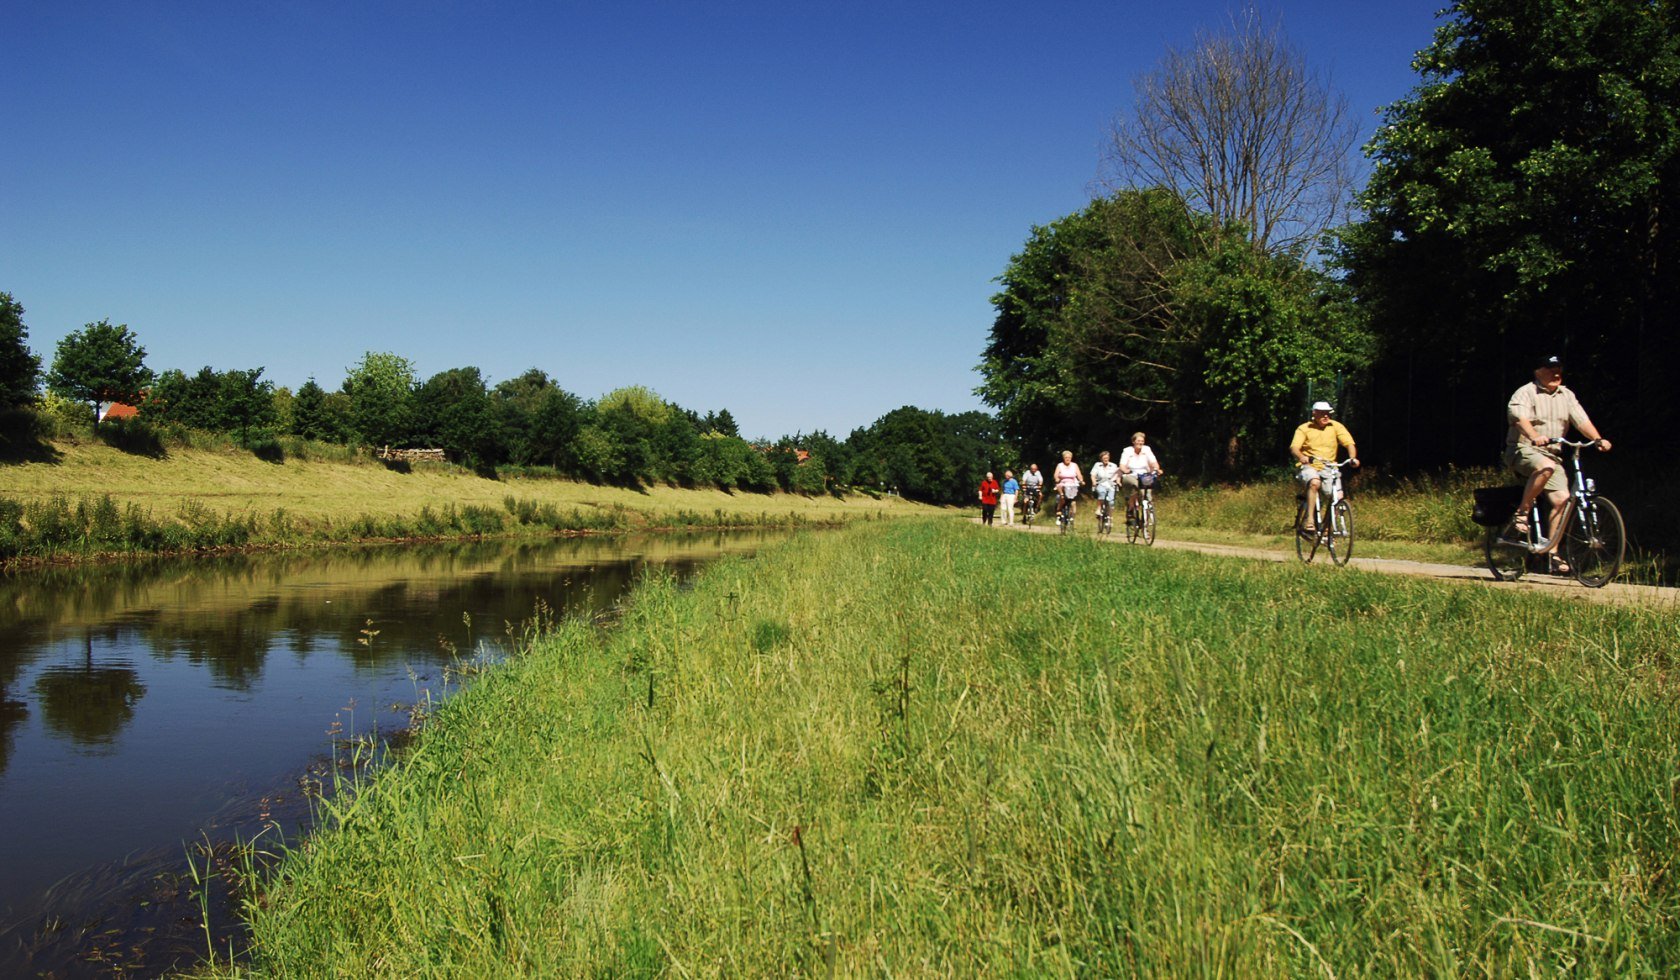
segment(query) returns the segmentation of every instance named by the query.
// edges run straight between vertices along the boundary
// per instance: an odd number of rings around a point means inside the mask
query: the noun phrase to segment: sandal
[[[1520,536],[1526,538],[1530,531],[1530,519],[1527,512],[1519,511],[1513,515],[1512,522],[1513,530]]]
[[[1549,569],[1551,574],[1559,576],[1573,576],[1574,570],[1570,564],[1565,559],[1554,554],[1551,556]]]

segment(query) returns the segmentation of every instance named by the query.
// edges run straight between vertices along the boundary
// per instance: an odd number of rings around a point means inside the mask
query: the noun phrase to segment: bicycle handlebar
[[[1558,445],[1576,449],[1589,448],[1597,445],[1604,440],[1598,439],[1583,441],[1573,441],[1565,439],[1561,437],[1557,437],[1538,444],[1542,446],[1551,445]]]
[[[1337,462],[1308,454],[1307,457],[1309,463],[1315,461],[1324,463],[1328,467],[1338,469],[1358,461],[1355,459],[1351,459]]]

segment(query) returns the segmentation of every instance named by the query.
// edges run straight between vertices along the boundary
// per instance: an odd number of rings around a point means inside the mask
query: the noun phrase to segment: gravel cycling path
[[[1656,604],[1680,610],[1680,588],[1611,583],[1599,589],[1590,589],[1582,586],[1572,578],[1532,573],[1513,583],[1496,581],[1486,567],[1376,558],[1362,558],[1355,555],[1349,565],[1365,570],[1438,579],[1479,583],[1487,587],[1538,592],[1561,596],[1572,596],[1595,602]],[[1293,552],[1241,546],[1177,541],[1157,537],[1153,547],[1291,564],[1300,561]],[[1028,527],[1018,524],[993,526],[1001,530],[1056,534],[1053,518],[1050,523]],[[1142,547],[1127,542],[1119,526],[1106,540],[1119,546]]]

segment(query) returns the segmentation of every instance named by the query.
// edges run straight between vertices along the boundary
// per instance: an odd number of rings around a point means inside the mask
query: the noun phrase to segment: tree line
[[[28,348],[22,306],[8,293],[0,293],[0,411],[13,438],[34,426],[44,405],[80,404],[79,416],[92,425],[113,402],[139,406],[135,424],[165,435],[190,430],[224,434],[254,451],[272,450],[281,436],[365,447],[441,447],[452,461],[490,476],[511,466],[617,485],[669,484],[762,492],[832,493],[853,489],[895,493],[930,502],[968,501],[981,473],[1012,452],[999,438],[995,418],[982,412],[951,414],[905,406],[840,440],[823,431],[756,439],[744,438],[728,408],[698,412],[662,398],[645,386],[622,387],[590,401],[564,389],[539,367],[492,385],[478,367],[451,368],[420,380],[410,360],[392,352],[369,352],[348,369],[342,383],[330,391],[312,378],[293,391],[263,377],[264,368],[153,371],[134,331],[106,320],[88,324],[61,340],[49,369]]]
[[[1679,306],[1680,212],[1680,13],[1674,0],[1461,0],[1443,11],[1435,36],[1415,59],[1418,87],[1382,112],[1382,124],[1363,149],[1371,167],[1361,188],[1349,169],[1355,138],[1342,100],[1276,28],[1251,14],[1166,56],[1136,81],[1137,103],[1117,121],[1107,143],[1104,191],[1084,209],[1035,228],[1001,275],[977,393],[998,411],[1004,435],[1041,457],[1064,445],[1088,453],[1142,428],[1180,471],[1225,479],[1284,462],[1281,446],[1312,400],[1329,398],[1354,428],[1365,455],[1399,470],[1494,463],[1510,392],[1527,380],[1536,354],[1560,354],[1600,428],[1628,447],[1656,441],[1680,424],[1680,402],[1664,393],[1668,365],[1680,352]]]

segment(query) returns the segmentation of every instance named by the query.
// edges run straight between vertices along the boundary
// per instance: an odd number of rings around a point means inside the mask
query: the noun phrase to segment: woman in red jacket
[[[1001,489],[992,472],[988,471],[979,487],[979,497],[982,508],[982,522],[986,525],[991,525]]]

